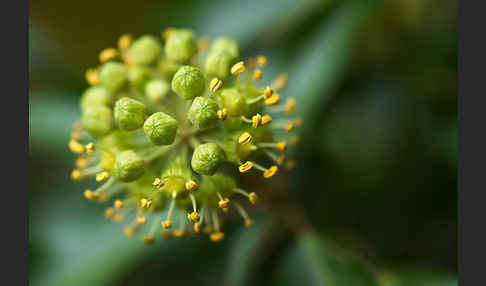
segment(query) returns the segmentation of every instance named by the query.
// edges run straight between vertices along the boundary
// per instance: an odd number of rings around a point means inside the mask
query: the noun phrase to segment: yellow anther
[[[248,218],[247,220],[246,218],[244,225],[245,223],[245,227],[251,227],[253,224],[253,220]]]
[[[278,93],[273,93],[270,97],[265,100],[265,103],[268,105],[273,105],[277,104],[280,100],[280,97]]]
[[[98,195],[92,191],[88,189],[84,191],[84,197],[89,200],[96,200],[98,197]]]
[[[213,78],[210,83],[210,91],[214,93],[215,92],[220,88],[221,88],[221,87],[223,83],[220,79],[216,78]]]
[[[78,158],[75,163],[77,168],[82,169],[86,168],[88,164],[88,161],[84,158]]]
[[[256,80],[260,80],[262,77],[262,71],[259,69],[255,69],[254,73],[253,74],[253,79]]]
[[[281,152],[286,150],[287,149],[287,145],[286,141],[282,141],[278,143],[277,143],[276,148],[278,151],[282,151]]]
[[[249,143],[251,143],[253,139],[251,135],[247,132],[244,132],[244,133],[240,135],[238,139],[238,143],[243,145]]]
[[[250,200],[251,204],[255,204],[257,202],[258,198],[257,194],[253,192],[252,191],[249,195],[249,202]]]
[[[286,132],[289,132],[293,130],[294,126],[294,124],[292,123],[288,123],[284,126],[286,127],[284,128]]]
[[[152,244],[155,240],[154,236],[144,236],[142,239],[143,242],[147,245],[148,245]]]
[[[150,208],[151,204],[152,206],[152,201],[148,199],[144,198],[140,199],[140,205],[141,207]]]
[[[293,145],[299,145],[300,143],[300,138],[297,136],[292,136],[290,140]]]
[[[158,189],[162,188],[163,187],[165,183],[164,182],[159,179],[161,178],[155,178],[152,184],[154,184],[152,185]]]
[[[203,228],[203,232],[206,234],[208,234],[212,233],[213,229],[211,226],[206,226]]]
[[[286,104],[285,111],[287,114],[291,113],[295,110],[296,106],[296,102],[294,98],[288,98]]]
[[[218,233],[211,233],[210,236],[210,240],[213,242],[219,242],[223,240],[224,238],[224,233],[220,232],[216,232]]]
[[[88,69],[85,74],[86,79],[89,85],[96,85],[99,83],[99,79],[98,72],[96,69]]]
[[[218,206],[223,209],[224,209],[228,207],[230,202],[229,198],[225,198],[221,199],[218,203]]]
[[[147,222],[147,218],[143,216],[138,216],[137,219],[137,223],[141,225],[146,223]]]
[[[135,234],[135,229],[131,226],[126,226],[124,230],[126,236],[129,237],[133,237]]]
[[[122,51],[126,50],[130,47],[132,40],[132,36],[129,34],[123,34],[118,40],[118,48]]]
[[[272,122],[272,120],[271,116],[267,114],[268,115],[264,115],[261,120],[261,125],[263,126],[268,124]]]
[[[299,117],[296,117],[294,120],[294,122],[295,126],[299,127],[302,126],[303,122],[303,119]]]
[[[170,229],[172,226],[172,221],[170,220],[168,220],[164,222],[161,222],[161,224],[164,230],[165,229]]]
[[[271,166],[268,170],[263,173],[264,178],[269,178],[273,177],[278,170],[278,167],[274,165],[275,166]]]
[[[267,62],[267,58],[265,56],[261,55],[260,54],[257,58],[257,63],[260,67],[264,67],[265,66]]]
[[[95,149],[95,144],[91,142],[85,145],[86,152],[87,154],[91,154],[94,153]]]
[[[253,163],[250,161],[248,161],[243,164],[239,166],[239,170],[241,173],[245,173],[249,171],[253,167]]]
[[[272,83],[272,87],[277,91],[279,91],[283,89],[287,85],[288,81],[288,76],[285,74],[280,74]]]
[[[115,199],[114,205],[115,207],[120,209],[123,208],[124,204],[123,201],[122,201],[118,199],[116,201]]]
[[[192,192],[197,191],[198,187],[199,187],[197,183],[195,181],[191,180],[185,183],[185,186],[186,190],[190,191]]]
[[[77,169],[74,169],[71,174],[71,178],[74,180],[78,180],[82,178],[81,171]]]
[[[228,117],[227,116],[228,113],[226,108],[224,108],[222,109],[217,111],[217,116],[219,120],[224,120]]]
[[[256,128],[261,125],[262,121],[262,117],[261,115],[257,113],[257,114],[252,117],[252,125],[255,129]]]
[[[184,229],[176,229],[178,230],[174,230],[173,233],[174,236],[179,238],[184,237],[187,233],[188,232]]]
[[[173,34],[174,28],[170,27],[168,28],[167,28],[163,31],[162,36],[166,42]]]
[[[201,233],[202,229],[202,224],[198,222],[193,225],[193,229],[195,233]]]
[[[73,139],[72,138],[69,142],[68,146],[70,150],[74,153],[75,153],[79,154],[84,152],[84,146],[77,141]]]
[[[113,208],[109,207],[110,208],[106,208],[105,211],[105,217],[110,218],[112,218],[116,213],[116,212]]]
[[[287,169],[291,170],[295,168],[296,166],[296,162],[293,160],[289,160],[291,161],[288,161],[286,165]]]
[[[278,165],[283,165],[285,163],[286,159],[285,155],[282,155],[278,157],[277,162]]]
[[[107,180],[109,178],[110,174],[108,172],[104,171],[102,172],[97,174],[96,177],[96,181],[99,182],[103,182]]]
[[[99,59],[101,63],[104,63],[117,57],[119,54],[118,50],[117,50],[114,48],[108,48],[103,50],[102,50],[99,55]]]
[[[266,86],[265,91],[264,89],[264,94],[263,94],[265,98],[266,99],[270,98],[273,93],[273,89],[269,86]]]
[[[199,222],[200,218],[200,216],[197,212],[193,212],[187,215],[187,216],[190,221],[194,223],[195,223]]]
[[[239,61],[241,62],[238,62],[231,67],[231,74],[236,75],[241,73],[245,70],[245,66],[243,61]]]

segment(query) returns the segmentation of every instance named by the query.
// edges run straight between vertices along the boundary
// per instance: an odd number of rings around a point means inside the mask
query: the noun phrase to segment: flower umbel
[[[280,93],[288,82],[285,74],[266,84],[262,83],[267,57],[260,56],[246,60],[240,59],[239,45],[230,38],[220,37],[210,42],[206,36],[199,40],[191,30],[170,28],[163,32],[161,39],[147,35],[135,39],[129,34],[121,35],[116,48],[103,49],[99,56],[100,66],[87,70],[86,76],[89,86],[80,99],[82,118],[74,124],[71,138],[68,144],[72,152],[77,154],[76,167],[70,175],[76,180],[94,178],[99,187],[83,191],[85,198],[98,202],[113,201],[104,216],[116,222],[126,221],[125,234],[131,237],[143,231],[142,240],[146,245],[155,242],[155,233],[159,232],[165,237],[184,237],[188,232],[209,234],[210,240],[216,242],[223,240],[225,236],[221,228],[221,215],[233,210],[240,215],[246,228],[252,226],[253,222],[237,197],[246,198],[252,205],[258,201],[258,194],[238,188],[234,179],[224,173],[230,165],[245,176],[258,171],[266,180],[276,176],[282,168],[293,169],[296,162],[287,159],[284,152],[298,143],[298,137],[288,134],[303,123],[300,118],[283,119],[295,110],[296,102],[294,98],[281,99]]]

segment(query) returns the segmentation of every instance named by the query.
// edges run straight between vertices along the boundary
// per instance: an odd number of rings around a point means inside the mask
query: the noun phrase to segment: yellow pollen
[[[185,236],[187,232],[185,229],[177,229],[179,230],[174,230],[173,233],[174,236],[180,238]]]
[[[296,162],[293,160],[289,160],[291,161],[288,161],[286,165],[287,169],[291,170],[295,168],[296,166]]]
[[[300,138],[297,136],[292,136],[290,140],[293,145],[297,145],[300,144]]]
[[[185,183],[185,186],[186,190],[190,191],[192,192],[197,191],[198,187],[198,184],[195,182],[191,180]]]
[[[162,188],[163,187],[165,183],[164,182],[159,179],[161,178],[155,178],[152,184],[158,189]]]
[[[263,126],[268,124],[272,122],[272,120],[271,116],[267,114],[268,115],[264,115],[261,120],[261,125]]]
[[[245,70],[245,66],[243,61],[239,61],[241,62],[238,62],[231,67],[231,74],[236,75],[241,73]]]
[[[264,94],[263,94],[265,99],[266,99],[270,98],[273,93],[273,89],[269,86],[266,86],[265,91],[264,89]]]
[[[295,126],[299,127],[302,126],[303,122],[303,119],[299,117],[296,117],[294,120],[294,122]]]
[[[118,40],[118,48],[122,51],[123,51],[129,48],[131,44],[132,40],[132,36],[129,34],[123,34]]]
[[[268,105],[273,105],[277,104],[280,100],[280,98],[279,94],[275,93],[273,93],[270,97],[265,100],[265,103]]]
[[[94,86],[92,85],[96,85],[99,83],[99,79],[98,72],[96,69],[88,69],[85,74],[85,77],[89,85]]]
[[[119,55],[118,50],[117,50],[114,48],[107,48],[100,52],[99,57],[100,62],[103,63],[113,59]]]
[[[215,92],[220,88],[221,88],[221,87],[223,83],[220,79],[216,78],[213,78],[210,83],[210,91],[214,93]]]
[[[206,226],[203,228],[203,232],[206,234],[210,234],[213,230],[214,229],[210,226]]]
[[[164,230],[165,229],[170,229],[172,226],[172,221],[170,220],[168,220],[164,222],[161,222],[161,224]]]
[[[78,180],[82,178],[81,171],[77,169],[74,169],[71,174],[71,178],[74,180]]]
[[[129,226],[125,227],[124,231],[126,236],[129,237],[133,237],[135,233],[135,229],[133,227]]]
[[[286,141],[282,141],[276,144],[278,145],[276,147],[278,151],[282,151],[281,152],[286,150],[287,149],[287,145]]]
[[[246,219],[244,224],[246,228],[247,227],[251,227],[253,224],[253,220],[249,219]]]
[[[252,117],[252,125],[255,129],[256,128],[261,125],[262,120],[262,116],[261,115],[257,113],[257,114]]]
[[[294,127],[293,123],[288,123],[284,126],[286,127],[284,128],[286,132],[288,132],[292,131]]]
[[[245,173],[249,171],[253,167],[253,163],[250,161],[248,161],[243,164],[239,166],[239,170],[241,173]]]
[[[77,141],[73,139],[72,138],[69,142],[68,146],[70,150],[74,153],[80,154],[84,152],[84,146]]]
[[[201,233],[202,229],[202,224],[198,222],[193,225],[193,229],[195,233]]]
[[[244,133],[240,135],[238,139],[238,143],[243,145],[249,143],[253,142],[252,141],[252,137],[248,132],[244,132]]]
[[[200,216],[197,212],[193,212],[187,215],[189,220],[194,223],[195,223],[199,222],[200,218]]]
[[[273,177],[278,170],[278,167],[274,165],[275,166],[271,166],[268,170],[263,173],[264,178],[269,178]]]
[[[82,169],[86,168],[88,164],[88,161],[84,158],[78,158],[75,163],[77,168]]]
[[[151,204],[152,206],[152,201],[145,198],[141,198],[143,199],[140,199],[140,206],[143,207],[148,208],[146,209],[150,208]]]
[[[95,149],[95,144],[91,142],[85,145],[86,152],[87,154],[91,154],[94,153]]]
[[[227,208],[228,207],[230,202],[229,198],[224,198],[218,202],[218,206],[223,209]]]
[[[110,174],[108,172],[104,171],[102,172],[97,174],[96,177],[96,181],[99,182],[103,182],[107,180],[109,178]]]
[[[222,109],[217,111],[217,115],[218,119],[223,120],[224,120],[228,117],[227,116],[228,113],[226,108],[224,108]]]
[[[89,200],[96,200],[98,198],[97,194],[96,194],[92,191],[88,189],[84,191],[84,197]]]
[[[143,216],[138,216],[137,219],[137,223],[141,225],[146,223],[147,222],[147,218]]]
[[[121,200],[117,199],[116,201],[115,199],[114,205],[115,207],[120,209],[123,208],[124,204]]]
[[[110,208],[105,209],[105,217],[110,218],[112,218],[116,213],[116,212],[113,208],[109,207]]]
[[[267,62],[267,58],[265,56],[261,55],[260,54],[257,58],[257,63],[260,67],[264,67],[265,66]]]
[[[223,240],[224,238],[224,233],[220,232],[216,232],[218,233],[211,233],[210,236],[210,240],[213,242],[219,242]]]
[[[256,80],[260,80],[262,77],[262,71],[259,69],[255,69],[254,73],[253,74],[253,79]]]
[[[273,88],[277,91],[279,91],[283,89],[287,85],[288,81],[288,76],[285,74],[280,74],[272,83]]]
[[[251,192],[249,195],[249,202],[250,200],[251,204],[255,204],[257,202],[258,198],[259,197],[255,194],[257,193]]]
[[[291,113],[295,110],[296,106],[296,102],[294,98],[289,98],[286,103],[285,111],[287,114]]]
[[[143,242],[147,245],[148,245],[152,244],[155,240],[156,239],[152,236],[144,236],[142,239]]]

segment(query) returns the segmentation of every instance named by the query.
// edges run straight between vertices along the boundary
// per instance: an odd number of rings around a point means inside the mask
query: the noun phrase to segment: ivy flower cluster
[[[156,232],[168,237],[183,237],[189,232],[208,234],[211,241],[217,242],[224,239],[221,216],[232,209],[240,215],[246,227],[254,224],[238,197],[247,198],[252,205],[258,201],[258,195],[238,187],[228,168],[234,168],[240,173],[260,173],[263,179],[273,178],[281,168],[293,169],[296,162],[286,157],[285,151],[300,141],[290,133],[302,123],[302,119],[287,117],[295,110],[296,102],[292,97],[282,101],[280,93],[287,84],[287,76],[283,74],[267,84],[260,84],[263,80],[263,70],[267,63],[267,58],[261,55],[242,62],[238,44],[230,38],[222,37],[210,41],[207,37],[197,38],[193,30],[169,28],[164,31],[161,38],[145,35],[133,40],[130,34],[120,36],[116,48],[105,48],[99,55],[100,66],[86,71],[86,80],[90,86],[84,92],[80,100],[81,119],[74,123],[69,147],[78,157],[71,175],[74,180],[93,178],[98,186],[84,191],[84,198],[99,202],[114,202],[105,211],[105,216],[114,221],[126,223],[125,234],[130,237],[143,232],[142,241],[149,245],[154,242]]]

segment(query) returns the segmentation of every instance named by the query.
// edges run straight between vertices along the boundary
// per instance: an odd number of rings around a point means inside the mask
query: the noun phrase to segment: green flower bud
[[[99,79],[101,84],[107,88],[112,92],[116,92],[123,88],[128,82],[128,70],[126,66],[121,63],[111,61],[104,64],[101,68],[99,75]]]
[[[178,62],[184,63],[189,61],[197,52],[197,43],[195,34],[191,30],[183,29],[178,29],[172,31],[170,36],[166,43],[165,50],[168,59]]]
[[[162,59],[164,60],[159,61],[158,68],[163,78],[169,81],[172,81],[174,75],[182,66],[182,65],[176,62],[166,59]]]
[[[82,121],[82,125],[91,135],[96,137],[106,135],[111,131],[113,127],[112,114],[112,110],[106,106],[98,105],[92,105],[83,110]]]
[[[170,90],[170,85],[167,81],[159,79],[155,79],[147,83],[145,87],[145,94],[150,101],[154,102],[160,102],[167,95]]]
[[[239,47],[237,42],[227,37],[220,37],[216,39],[215,39],[211,47],[211,52],[225,51],[237,59],[239,58]]]
[[[175,119],[168,115],[162,112],[158,112],[153,114],[145,121],[144,126],[144,131],[147,136],[153,144],[158,145],[169,145],[173,143],[175,138],[178,127],[178,123]]]
[[[245,96],[241,93],[235,88],[226,88],[221,90],[220,95],[221,102],[223,106],[227,109],[229,116],[240,116],[245,114],[247,110],[247,105]]]
[[[172,90],[176,93],[181,97],[185,99],[192,99],[197,96],[199,96],[204,92],[205,88],[205,80],[204,75],[200,69],[196,67],[188,66],[182,66],[177,72],[174,76],[172,80]]]
[[[216,144],[214,143],[200,144],[194,151],[191,162],[192,169],[200,174],[209,175],[213,175],[219,167],[223,162],[225,158],[224,151]]]
[[[214,52],[211,52],[208,56],[206,60],[205,67],[207,73],[212,76],[215,76],[223,80],[231,76],[231,72],[230,71],[232,66],[237,62],[237,58],[236,58],[229,53],[224,51],[218,51]]]
[[[217,112],[219,108],[217,103],[213,100],[209,98],[205,97],[197,97],[193,102],[188,112],[187,116],[189,120],[197,130],[206,130],[213,127],[218,123]]]
[[[144,172],[144,163],[143,159],[138,156],[133,150],[127,150],[122,152],[116,156],[114,167],[114,175],[116,179],[125,182],[130,182],[135,180],[142,176]]]
[[[144,104],[128,97],[122,97],[115,103],[114,112],[114,116],[119,128],[122,130],[131,131],[136,130],[144,124],[146,113],[146,108]]]
[[[152,78],[152,76],[151,72],[148,68],[142,67],[133,67],[133,68],[129,70],[129,78],[131,86],[138,90],[139,92],[143,93],[146,85]]]
[[[112,96],[108,90],[104,87],[100,86],[92,86],[87,89],[83,94],[80,100],[80,104],[81,108],[83,111],[88,108],[92,105],[98,105],[102,106],[111,107],[112,101]]]
[[[146,35],[141,37],[132,44],[129,51],[129,56],[132,61],[136,64],[145,65],[153,63],[159,56],[162,50],[161,45],[157,39],[152,36]]]

